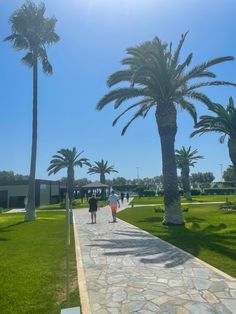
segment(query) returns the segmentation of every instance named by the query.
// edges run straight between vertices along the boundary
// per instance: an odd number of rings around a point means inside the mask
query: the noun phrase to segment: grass
[[[219,205],[207,204],[209,205],[189,205],[189,212],[185,213],[186,222],[185,226],[166,226],[162,225],[162,214],[156,214],[152,206],[128,208],[118,214],[118,217],[174,245],[188,252],[206,262],[234,277],[236,277],[236,214],[219,211]]]
[[[63,205],[65,204],[63,203],[59,203],[57,204],[47,205],[37,208],[37,210],[60,210],[65,209]],[[89,206],[88,202],[85,199],[82,203],[80,199],[77,199],[73,201],[73,208],[88,208]],[[104,201],[99,201],[98,204],[102,207],[107,206],[108,202]]]
[[[67,307],[66,296],[66,279],[65,262],[66,256],[65,241],[66,237],[65,222],[65,212],[39,212],[36,222],[23,222],[24,214],[4,214],[0,215],[0,241],[1,245],[0,264],[0,285],[1,289],[0,306],[0,314],[27,314],[31,313],[38,314],[59,314],[62,307]],[[71,285],[70,306],[79,306],[79,296],[77,283],[76,262],[75,258],[73,230],[71,230],[70,274]]]
[[[193,196],[192,198],[192,202],[222,202],[226,201],[227,198],[229,202],[230,201],[235,201],[235,196],[233,195],[201,195],[197,196]],[[135,197],[132,202],[134,204],[146,205],[147,204],[163,204],[163,197],[161,196],[157,196],[159,197],[144,197],[138,198],[140,197]],[[183,197],[181,197],[181,202],[184,203],[189,203],[190,201]]]

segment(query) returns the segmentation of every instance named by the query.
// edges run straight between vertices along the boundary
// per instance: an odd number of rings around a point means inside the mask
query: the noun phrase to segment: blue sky
[[[128,130],[125,136],[121,137],[120,132],[129,115],[112,129],[111,123],[118,113],[111,104],[99,113],[94,109],[98,101],[107,91],[106,82],[108,75],[121,68],[120,61],[125,55],[126,48],[157,36],[166,41],[172,41],[176,46],[182,32],[189,31],[183,52],[183,57],[190,52],[194,52],[193,65],[218,56],[227,55],[236,56],[235,21],[236,2],[232,0],[190,0],[59,0],[46,0],[47,16],[55,15],[58,20],[56,30],[61,38],[60,42],[47,50],[54,69],[54,76],[47,77],[40,72],[39,79],[38,151],[37,164],[37,178],[48,178],[46,170],[52,155],[61,148],[70,148],[74,146],[85,151],[83,155],[93,161],[103,158],[115,166],[121,176],[128,178],[136,178],[138,166],[141,177],[151,177],[161,174],[161,155],[159,138],[153,112],[145,119],[137,120]],[[23,53],[15,51],[10,44],[0,41],[1,62],[0,69],[1,92],[0,119],[1,148],[0,159],[0,170],[12,170],[18,173],[28,174],[29,170],[31,143],[32,97],[32,71],[20,62]],[[228,157],[227,144],[220,144],[217,135],[207,135],[190,139],[189,135],[193,129],[193,122],[188,114],[178,109],[178,133],[176,139],[176,148],[190,145],[206,158],[199,161],[192,171],[212,171],[219,180],[221,163],[224,170],[230,162]],[[10,35],[9,15],[24,2],[17,0],[2,0],[0,4],[0,38]],[[214,87],[206,89],[207,94],[215,101],[226,105],[229,96],[236,97],[236,89],[232,87]],[[213,67],[219,79],[236,81],[236,60]],[[203,104],[195,103],[199,115],[207,112]],[[76,169],[76,178],[87,176],[85,169]],[[65,171],[50,178],[55,179],[65,176]],[[96,176],[88,177],[95,180]]]

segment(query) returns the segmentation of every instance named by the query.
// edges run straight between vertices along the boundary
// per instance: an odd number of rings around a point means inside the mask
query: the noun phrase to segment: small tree
[[[224,171],[223,176],[224,181],[234,181],[234,169],[232,165],[229,165],[227,169]]]
[[[100,182],[104,184],[106,183],[106,180],[105,175],[107,174],[111,174],[109,173],[114,172],[118,173],[118,171],[114,169],[114,166],[110,166],[108,165],[108,161],[104,161],[103,159],[100,161],[95,161],[93,165],[88,169],[88,172],[90,175],[95,174],[99,174],[100,176]]]
[[[176,158],[177,166],[181,171],[181,178],[183,189],[183,196],[189,200],[193,199],[191,197],[190,180],[189,175],[190,171],[190,167],[194,167],[195,163],[196,165],[196,160],[204,158],[202,157],[204,156],[197,155],[198,151],[197,149],[191,151],[191,147],[190,145],[187,149],[183,146],[180,150],[176,150]]]
[[[79,158],[79,157],[83,152],[78,153],[75,147],[72,149],[62,149],[58,151],[56,155],[53,156],[49,166],[47,170],[49,175],[55,174],[61,170],[66,168],[67,170],[67,190],[69,197],[70,203],[71,203],[74,197],[74,168],[78,166],[83,167],[84,165],[89,166],[90,166],[90,164],[87,158]]]

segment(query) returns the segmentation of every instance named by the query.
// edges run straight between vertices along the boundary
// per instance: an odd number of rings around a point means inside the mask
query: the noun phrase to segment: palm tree
[[[226,137],[228,137],[228,148],[229,156],[233,165],[234,178],[235,192],[236,197],[236,107],[234,106],[233,97],[229,97],[229,102],[226,108],[219,104],[215,103],[208,107],[210,111],[216,115],[214,116],[205,115],[200,117],[200,121],[194,126],[197,130],[192,133],[191,136],[192,137],[196,135],[201,135],[208,132],[217,132],[222,134],[220,138],[220,143],[223,143]]]
[[[120,83],[129,82],[127,87],[119,87],[111,91],[100,100],[97,105],[97,110],[101,110],[108,104],[114,102],[114,108],[117,109],[125,102],[134,98],[138,98],[137,102],[128,106],[113,122],[113,127],[123,115],[134,108],[138,108],[131,120],[126,124],[122,131],[122,136],[134,120],[140,117],[145,118],[149,111],[153,108],[155,109],[155,115],[161,142],[163,172],[164,198],[165,210],[163,223],[168,224],[183,224],[184,220],[180,206],[180,200],[178,188],[175,154],[175,138],[177,130],[177,106],[187,111],[196,122],[196,110],[191,100],[196,100],[207,105],[211,103],[210,99],[204,94],[199,91],[199,88],[207,86],[230,85],[236,86],[236,84],[223,81],[199,81],[192,83],[194,79],[213,78],[217,77],[209,68],[214,65],[227,61],[234,60],[231,56],[217,58],[203,63],[188,70],[190,64],[192,59],[192,53],[181,63],[179,59],[182,47],[186,37],[187,33],[181,36],[181,39],[176,50],[172,52],[172,44],[167,44],[156,37],[152,41],[148,41],[135,47],[127,49],[128,57],[122,60],[122,64],[127,66],[127,68],[116,72],[109,77],[107,83],[109,87]]]
[[[105,184],[106,181],[105,176],[107,174],[111,174],[109,173],[114,172],[118,173],[118,171],[114,169],[114,166],[110,166],[108,165],[108,161],[104,161],[103,159],[100,161],[95,161],[95,164],[91,166],[88,170],[88,173],[92,175],[93,174],[99,174],[100,176],[100,182],[104,184]]]
[[[22,58],[22,62],[29,67],[33,69],[33,111],[32,134],[31,160],[28,193],[28,199],[26,207],[25,221],[34,220],[36,219],[35,210],[35,178],[36,166],[37,144],[37,118],[38,96],[38,60],[42,63],[43,72],[47,74],[52,74],[52,66],[48,59],[46,48],[59,40],[59,36],[55,32],[55,25],[57,21],[56,18],[47,18],[44,16],[45,10],[45,4],[41,4],[37,5],[30,1],[27,1],[11,15],[10,19],[12,34],[4,39],[11,42],[16,50],[28,50],[27,54]]]
[[[74,167],[79,166],[79,167],[83,167],[83,165],[90,166],[91,166],[87,158],[79,158],[79,157],[83,152],[78,153],[75,147],[72,149],[62,149],[58,151],[56,155],[53,156],[49,166],[47,170],[49,175],[55,174],[61,170],[65,168],[67,169],[67,190],[69,197],[70,202],[73,200],[74,196]]]
[[[185,197],[189,200],[191,200],[191,196],[190,181],[189,175],[190,171],[190,167],[194,167],[195,163],[196,165],[196,160],[204,158],[203,156],[199,155],[197,155],[198,151],[197,149],[191,151],[191,147],[190,145],[187,149],[183,146],[180,150],[176,150],[176,158],[177,168],[181,169],[181,178],[183,189],[184,197]]]

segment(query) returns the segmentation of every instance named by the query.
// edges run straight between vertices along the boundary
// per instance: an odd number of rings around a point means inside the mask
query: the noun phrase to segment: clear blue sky
[[[54,68],[54,76],[48,77],[40,72],[39,83],[38,146],[37,171],[37,178],[47,178],[46,170],[52,155],[60,148],[70,148],[74,146],[85,151],[84,155],[92,161],[103,158],[115,166],[121,176],[128,178],[136,178],[136,167],[140,167],[140,177],[151,177],[161,174],[161,155],[159,138],[153,112],[145,120],[141,119],[132,125],[125,136],[121,137],[120,132],[128,116],[123,119],[116,127],[112,128],[111,124],[118,111],[113,109],[112,104],[99,113],[95,109],[97,102],[107,91],[106,82],[108,75],[121,68],[120,61],[125,54],[126,48],[157,36],[166,41],[171,41],[176,45],[182,32],[190,30],[184,49],[184,55],[189,52],[194,52],[193,65],[211,58],[224,55],[236,55],[235,20],[236,0],[174,0],[50,0],[46,0],[47,16],[55,15],[58,20],[56,30],[61,38],[60,42],[48,50],[50,60]],[[1,91],[0,118],[1,149],[0,158],[0,170],[12,170],[18,173],[28,174],[29,168],[31,141],[32,97],[32,72],[19,61],[23,53],[14,50],[10,44],[0,41],[0,48],[0,87]],[[230,162],[226,144],[220,144],[217,135],[206,135],[199,138],[189,139],[189,135],[193,129],[193,122],[185,112],[178,110],[178,132],[176,140],[176,149],[188,144],[197,149],[206,158],[199,161],[193,171],[212,171],[219,180],[221,163],[225,169]],[[11,13],[24,2],[19,0],[2,0],[0,4],[0,39],[10,34],[8,19]],[[214,87],[206,91],[213,100],[226,105],[230,94],[236,99],[236,89],[232,87]],[[236,61],[213,67],[219,79],[236,81]],[[87,176],[86,169],[76,169],[76,178]],[[204,105],[196,103],[197,110],[200,115],[207,112]],[[56,179],[66,174],[63,172],[51,178]],[[98,179],[95,175],[91,179]]]

